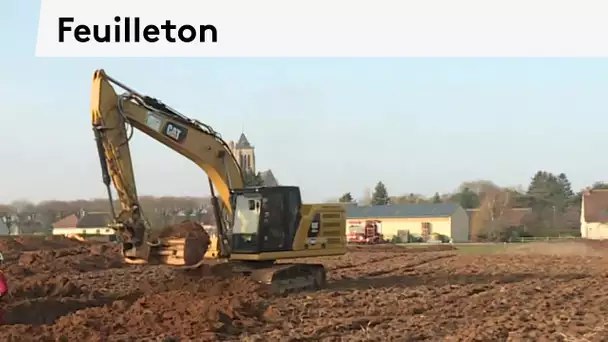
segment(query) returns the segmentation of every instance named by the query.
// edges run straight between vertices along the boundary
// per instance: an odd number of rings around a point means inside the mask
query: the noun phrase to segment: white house
[[[10,231],[6,224],[3,220],[0,219],[0,236],[6,236],[10,235]]]
[[[593,190],[587,189],[583,194],[581,208],[581,237],[589,239],[608,239],[608,189],[599,189]]]
[[[111,222],[111,217],[108,213],[98,212],[83,213],[85,214],[80,218],[75,215],[68,216],[58,221],[53,224],[52,235],[72,235],[95,236],[104,236],[109,238],[114,236],[116,234],[115,230],[110,228],[106,225]]]

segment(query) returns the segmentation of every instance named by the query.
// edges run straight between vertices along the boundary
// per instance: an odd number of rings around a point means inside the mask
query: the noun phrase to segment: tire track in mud
[[[421,293],[413,288],[425,283],[424,281],[410,281],[418,276],[417,274],[409,275],[410,272],[414,272],[420,267],[439,261],[455,258],[459,254],[441,254],[433,253],[433,255],[416,256],[416,260],[411,260],[411,255],[406,259],[407,255],[400,258],[407,260],[406,264],[365,273],[360,273],[359,277],[352,279],[343,279],[332,284],[328,287],[328,291],[344,291],[355,290],[366,291],[370,289],[382,291],[385,295],[394,292],[396,288],[407,287],[414,287],[401,297],[409,301],[414,299],[402,313],[408,315],[426,314],[428,308],[414,300]],[[374,330],[384,330],[389,329],[399,320],[394,315],[344,317],[338,324],[334,323],[323,325],[315,330],[311,336],[304,339],[297,339],[297,341],[304,340],[313,341],[348,337],[349,340],[358,341],[365,341],[370,340],[371,336],[381,336],[386,334],[378,333]],[[392,338],[414,341],[421,340],[418,332],[410,332],[407,336],[390,334]],[[407,324],[412,324],[408,320]],[[427,301],[426,295],[424,301]]]
[[[283,300],[274,299],[270,305],[278,309],[283,319],[282,327],[285,323],[292,327],[292,332],[287,340],[282,336],[287,341],[305,341],[336,340],[348,336],[360,341],[370,340],[370,336],[366,332],[372,330],[376,327],[389,327],[391,322],[396,318],[392,315],[385,315],[380,311],[352,315],[346,312],[338,317],[324,310],[333,306],[344,308],[346,303],[355,303],[353,299],[361,297],[356,292],[365,293],[372,289],[381,290],[383,296],[390,292],[394,293],[395,282],[400,282],[404,277],[402,273],[414,270],[418,267],[442,260],[454,257],[458,254],[435,252],[433,253],[392,253],[388,256],[384,256],[374,262],[368,262],[370,255],[361,255],[361,264],[337,268],[339,273],[346,273],[358,277],[354,279],[349,277],[337,280],[331,280],[326,289],[319,292],[313,297],[303,293],[291,296],[291,300],[301,304],[297,305],[284,303]],[[312,320],[319,320],[317,324],[305,323]],[[300,325],[310,326],[308,328],[300,328]],[[398,298],[411,298],[406,295]],[[391,278],[392,274],[399,275]],[[404,313],[412,311],[408,309]],[[279,327],[274,329],[283,329]]]
[[[370,268],[360,267],[355,270],[361,273],[351,275],[363,277],[376,274],[375,283],[371,286],[323,291],[317,295],[292,296],[293,303],[278,300],[273,303],[283,320],[282,324],[269,329],[283,330],[283,334],[272,334],[278,339],[289,341],[328,341],[349,340],[353,341],[386,340],[415,341],[432,340],[466,341],[481,340],[487,341],[528,340],[565,340],[561,336],[570,336],[585,340],[608,341],[608,330],[600,332],[594,340],[585,334],[604,323],[600,321],[608,314],[608,287],[605,282],[608,272],[598,267],[594,259],[585,264],[582,259],[568,259],[520,257],[494,255],[482,256],[466,256],[461,254],[441,260],[435,259],[439,254],[412,257],[402,256],[394,259],[407,263],[398,267],[393,262],[375,263]],[[390,284],[387,278],[403,282],[401,287]],[[265,332],[256,336],[270,336]],[[398,275],[404,271],[411,274]],[[366,263],[363,255],[360,262]]]
[[[390,282],[373,284],[373,291],[378,291],[378,298],[387,297],[379,307],[392,307],[393,315],[388,310],[385,314],[375,317],[362,314],[356,317],[350,317],[347,311],[342,314],[346,317],[333,320],[329,319],[314,331],[314,335],[306,334],[306,338],[296,340],[333,340],[339,338],[355,341],[369,340],[379,336],[384,340],[394,339],[407,341],[438,340],[458,336],[454,341],[469,340],[484,336],[484,340],[506,341],[509,337],[518,340],[538,340],[527,335],[527,331],[536,332],[536,338],[553,334],[547,328],[547,315],[555,317],[557,333],[566,333],[568,328],[559,329],[560,324],[577,325],[569,319],[585,319],[580,308],[592,307],[591,296],[584,300],[577,298],[589,288],[597,288],[601,281],[586,274],[562,274],[557,269],[557,274],[513,273],[523,268],[504,265],[485,274],[462,274],[457,266],[450,266],[445,263],[443,273],[449,276],[442,282],[425,282],[415,282],[410,290],[392,286]],[[413,270],[443,258],[434,258],[409,263]],[[398,314],[389,298],[394,298],[404,304],[404,310]],[[359,292],[369,300],[369,290],[362,286]],[[395,326],[401,326],[402,333],[390,333]],[[340,336],[336,336],[332,330],[340,326]],[[339,298],[347,292],[342,292],[330,297]],[[392,267],[396,275],[400,272],[397,267]],[[578,329],[586,329],[578,322]],[[364,318],[369,320],[370,324],[366,326]],[[340,307],[338,299],[333,305]],[[476,322],[470,317],[480,317]],[[388,270],[381,270],[384,276]],[[542,328],[535,327],[539,322]],[[554,315],[552,310],[559,310]]]
[[[446,250],[442,251],[432,250],[427,250],[422,248],[420,249],[414,249],[406,251],[392,251],[386,252],[388,255],[376,258],[367,253],[358,251],[347,253],[351,255],[357,254],[361,254],[360,262],[344,265],[339,265],[328,267],[331,271],[339,271],[359,268],[364,267],[369,267],[369,265],[382,263],[386,261],[407,258],[409,259],[421,257],[422,255],[454,252],[454,250]],[[384,253],[377,251],[370,254],[374,255],[376,253]]]
[[[57,319],[83,309],[98,308],[121,301],[131,304],[143,295],[143,293],[135,293],[124,296],[104,296],[92,293],[82,297],[40,297],[18,301],[12,303],[6,307],[5,324],[10,325],[20,324],[35,325],[42,325],[55,323]]]
[[[405,265],[395,267],[390,269],[374,271],[370,273],[365,274],[365,276],[370,277],[375,277],[397,273],[401,274],[413,271],[417,267],[425,265],[435,261],[456,257],[456,254],[447,254],[443,255],[439,255],[435,256],[416,262],[409,263]]]
[[[593,303],[585,302],[583,293],[587,292],[590,287],[588,276],[577,275],[567,276],[545,276],[533,278],[523,278],[516,281],[504,284],[499,283],[451,285],[449,290],[431,297],[429,302],[431,309],[426,312],[427,316],[440,317],[450,321],[452,325],[449,330],[444,330],[445,325],[435,322],[439,328],[435,333],[449,337],[459,336],[459,341],[466,336],[471,338],[484,335],[484,340],[536,340],[539,335],[559,339],[561,328],[566,330],[572,319],[584,319],[585,315],[580,308],[591,307]],[[473,325],[467,316],[479,317]],[[547,328],[550,319],[553,319],[554,327]],[[585,327],[581,322],[572,324],[580,327]],[[534,331],[542,326],[542,332]],[[528,330],[536,335],[527,335]]]
[[[413,260],[409,257],[403,256],[399,258],[393,258],[391,263],[387,265],[392,267],[382,269],[374,268],[370,271],[369,264],[365,264],[360,267],[357,272],[346,274],[342,273],[336,274],[332,274],[332,279],[328,285],[328,289],[335,290],[360,289],[364,288],[377,287],[407,286],[412,285],[410,280],[418,275],[412,274],[417,268],[431,263],[456,257],[458,254],[435,254],[417,258]],[[405,259],[403,263],[397,259]]]
[[[427,264],[431,262],[457,256],[455,253],[445,253],[438,254],[436,251],[435,253],[415,254],[401,254],[392,256],[371,262],[363,259],[359,264],[343,267],[331,269],[332,273],[335,271],[340,271],[339,274],[346,274],[345,270],[351,273],[350,271],[357,275],[371,277],[392,273],[401,270],[406,271],[413,268]],[[375,266],[385,266],[377,264],[382,264],[387,261],[391,262],[384,265],[389,266],[394,266],[389,268],[379,268]],[[371,268],[374,271],[370,271]]]
[[[338,271],[352,269],[359,268],[363,266],[368,266],[372,264],[382,263],[383,262],[389,260],[393,260],[397,257],[393,254],[393,255],[386,256],[384,257],[372,258],[365,260],[361,263],[357,263],[344,265],[339,265],[334,267],[328,268],[332,271]],[[401,255],[402,258],[405,255]]]
[[[113,245],[76,243],[72,241],[60,241],[63,245],[55,246],[44,240],[29,241],[31,245],[42,244],[44,248],[37,250],[30,248],[22,248],[11,251],[14,257],[8,262],[4,270],[10,282],[10,292],[8,297],[3,300],[4,317],[7,324],[23,324],[32,325],[51,324],[58,318],[82,309],[92,307],[98,307],[109,304],[124,297],[116,294],[105,294],[98,291],[106,286],[105,281],[91,282],[86,281],[87,276],[102,271],[111,271],[125,267],[121,257]]]
[[[305,338],[298,338],[297,341],[318,341],[322,339],[335,338],[341,339],[347,333],[365,331],[384,324],[389,323],[394,319],[390,317],[378,316],[376,317],[357,317],[345,318],[344,321],[338,324],[339,325],[333,324],[326,325],[316,328],[310,336]],[[296,339],[292,340],[296,342]]]

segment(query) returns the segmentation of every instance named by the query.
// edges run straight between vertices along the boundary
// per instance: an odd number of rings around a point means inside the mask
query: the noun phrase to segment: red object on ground
[[[5,275],[1,270],[0,273],[0,298],[4,297],[8,292],[8,286]],[[4,312],[0,307],[0,324],[4,324]]]
[[[1,270],[0,273],[0,298],[5,296],[8,292],[8,285],[4,274]]]
[[[347,239],[348,243],[357,244],[376,244],[387,243],[384,240],[384,236],[380,233],[378,225],[381,221],[369,220],[365,220],[365,226],[359,231],[354,231],[347,234]]]

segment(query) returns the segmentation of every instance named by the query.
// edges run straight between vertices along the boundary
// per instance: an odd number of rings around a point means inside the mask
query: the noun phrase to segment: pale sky
[[[139,91],[157,98],[186,115],[209,124],[227,140],[237,138],[243,129],[256,150],[258,169],[271,168],[281,184],[301,186],[305,201],[323,201],[349,191],[357,198],[381,179],[387,186],[390,194],[450,192],[465,180],[488,179],[505,186],[525,185],[537,169],[566,173],[577,190],[596,181],[607,179],[608,159],[596,157],[607,145],[608,59],[38,59],[34,57],[39,1],[5,1],[0,7],[0,119],[2,175],[0,179],[0,203],[20,199],[36,200],[105,197],[90,123],[89,104],[91,74],[97,67]],[[206,176],[194,164],[139,132],[133,140],[133,152],[140,194],[205,196],[209,193]]]

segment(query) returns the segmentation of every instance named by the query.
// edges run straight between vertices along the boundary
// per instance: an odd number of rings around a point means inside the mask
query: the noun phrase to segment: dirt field
[[[1,303],[7,325],[0,328],[0,341],[94,341],[185,340],[300,341],[568,341],[608,341],[608,326],[603,317],[608,317],[608,259],[601,243],[569,243],[528,245],[502,249],[493,253],[467,253],[435,246],[431,248],[354,248],[346,256],[321,259],[329,270],[330,287],[322,292],[293,294],[283,297],[273,297],[256,292],[257,286],[246,279],[236,278],[229,280],[203,279],[178,273],[164,267],[123,266],[116,249],[110,245],[89,245],[63,240],[30,239],[0,241],[0,250],[11,260],[4,266],[13,293]]]

